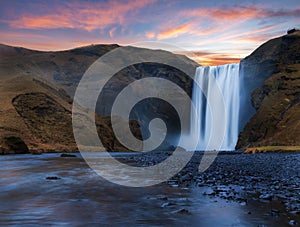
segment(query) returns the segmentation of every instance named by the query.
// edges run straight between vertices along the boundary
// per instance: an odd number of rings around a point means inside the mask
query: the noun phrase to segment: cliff
[[[245,90],[251,98],[251,103],[256,112],[250,119],[240,134],[239,139],[237,144],[237,148],[241,148],[263,146],[294,146],[299,145],[300,137],[300,30],[271,40],[263,44],[250,55],[241,62],[245,75]],[[253,112],[249,107],[246,111]]]

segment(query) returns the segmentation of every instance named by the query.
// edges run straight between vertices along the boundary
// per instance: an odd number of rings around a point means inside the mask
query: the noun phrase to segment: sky
[[[170,0],[113,0],[99,1],[93,0],[79,1],[60,1],[56,0],[46,1],[25,1],[21,0],[9,1],[0,0],[0,43],[40,50],[61,50],[93,44],[105,44],[116,43],[120,45],[133,45],[138,42],[150,41],[163,43],[179,47],[180,53],[185,54],[203,65],[216,65],[236,62],[248,55],[264,42],[272,38],[284,35],[287,30],[295,27],[300,29],[300,5],[298,0],[252,0],[248,1],[234,0],[221,1],[211,0],[207,1],[203,0],[184,1]]]

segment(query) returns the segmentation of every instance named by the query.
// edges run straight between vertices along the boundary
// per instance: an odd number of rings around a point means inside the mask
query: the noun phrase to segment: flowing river
[[[241,203],[204,195],[208,188],[195,186],[185,187],[177,186],[173,187],[164,183],[159,185],[143,188],[127,188],[110,183],[93,172],[79,155],[74,158],[63,158],[58,154],[28,155],[16,155],[0,156],[1,167],[0,176],[0,225],[31,225],[78,226],[95,226],[110,225],[131,226],[135,225],[142,226],[254,226],[263,225],[274,226],[274,222],[284,227],[286,220],[265,215],[272,205],[267,203],[263,204],[253,201],[248,202],[247,206]],[[120,153],[115,156],[127,156],[127,153]]]

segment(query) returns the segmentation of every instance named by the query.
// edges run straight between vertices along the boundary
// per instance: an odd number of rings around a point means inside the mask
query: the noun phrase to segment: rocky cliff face
[[[251,99],[251,104],[253,108],[246,108],[244,111],[254,114],[247,123],[239,137],[237,148],[253,147],[258,146],[278,146],[299,145],[300,137],[300,44],[300,30],[296,32],[271,40],[262,45],[249,56],[244,59],[241,63],[245,73],[245,91]]]

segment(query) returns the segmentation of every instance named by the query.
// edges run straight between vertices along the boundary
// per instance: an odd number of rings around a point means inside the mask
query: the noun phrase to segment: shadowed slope
[[[241,133],[237,146],[237,148],[245,147],[268,146],[280,146],[299,145],[300,137],[300,31],[271,40],[264,44],[256,50],[249,56],[242,61],[243,66],[246,74],[246,79],[245,86],[250,90],[252,99],[252,104],[256,111]]]

